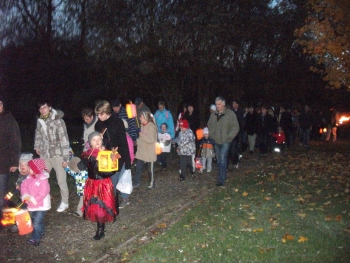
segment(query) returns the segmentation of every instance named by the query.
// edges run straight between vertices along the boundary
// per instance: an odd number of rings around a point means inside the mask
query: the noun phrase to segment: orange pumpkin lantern
[[[157,155],[161,154],[162,153],[162,149],[161,144],[157,142],[155,147],[155,151]]]
[[[98,162],[98,170],[101,172],[108,172],[117,171],[118,169],[118,159],[116,159],[113,161],[111,157],[112,151],[99,151],[97,158]]]
[[[126,104],[126,110],[128,118],[135,118],[137,115],[136,105],[131,103],[131,102],[128,104]]]
[[[201,129],[197,129],[196,132],[196,134],[197,140],[201,140],[204,136],[204,132],[203,129],[199,128]]]

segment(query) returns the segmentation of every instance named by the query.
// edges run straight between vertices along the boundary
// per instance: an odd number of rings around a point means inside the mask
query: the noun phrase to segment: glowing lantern
[[[155,150],[157,155],[161,154],[162,152],[162,150],[161,143],[159,143],[157,142],[155,146]]]
[[[135,118],[137,115],[136,105],[131,103],[131,102],[128,104],[126,104],[126,110],[128,118]]]
[[[323,131],[325,134],[327,132],[327,128],[324,128]]]
[[[98,170],[101,172],[108,172],[117,171],[118,169],[118,159],[116,159],[113,161],[111,157],[112,151],[107,151],[107,150],[105,151],[99,151],[97,158],[98,162]]]
[[[195,160],[195,166],[197,169],[201,169],[203,166],[203,162],[201,157],[196,157]]]
[[[350,117],[343,116],[339,119],[338,123],[341,124],[343,124],[343,122],[349,121]]]
[[[14,225],[16,221],[15,220],[15,213],[19,210],[16,208],[4,208],[2,211],[3,216],[1,220],[1,224],[4,226]]]
[[[201,140],[204,136],[203,131],[203,129],[199,128],[201,129],[198,129],[196,130],[196,134],[197,140]]]

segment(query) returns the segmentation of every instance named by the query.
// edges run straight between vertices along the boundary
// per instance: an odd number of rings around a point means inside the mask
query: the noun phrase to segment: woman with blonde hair
[[[133,187],[138,188],[140,184],[140,179],[144,163],[148,163],[148,167],[149,183],[148,188],[151,189],[155,188],[156,184],[155,185],[154,170],[154,164],[157,159],[156,150],[157,134],[158,132],[156,123],[152,113],[148,112],[141,112],[140,117],[141,126],[141,130],[139,133],[139,137],[137,140],[137,150],[135,158],[138,160],[136,166],[136,173],[134,177],[134,183]]]

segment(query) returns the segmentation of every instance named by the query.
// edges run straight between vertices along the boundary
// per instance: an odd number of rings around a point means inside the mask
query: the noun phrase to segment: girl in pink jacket
[[[50,188],[48,180],[49,174],[45,169],[45,163],[43,159],[33,159],[28,162],[29,170],[29,176],[23,182],[20,189],[21,193],[21,199],[27,203],[27,208],[30,214],[34,230],[31,237],[27,242],[29,245],[39,246],[40,240],[45,233],[44,220],[44,216],[47,210],[51,208],[50,192]]]

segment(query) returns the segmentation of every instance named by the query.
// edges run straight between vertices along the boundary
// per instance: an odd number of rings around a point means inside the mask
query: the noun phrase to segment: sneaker
[[[217,186],[222,187],[220,186],[224,186],[225,185],[221,182],[217,182],[216,185]]]
[[[58,206],[57,212],[63,212],[68,209],[69,205],[63,202],[62,201],[59,207]]]
[[[153,189],[157,186],[156,185],[154,181],[152,183],[151,181],[148,187],[148,189]]]
[[[76,217],[82,217],[82,215],[77,212],[72,212],[72,214]]]
[[[207,173],[210,173],[211,171],[212,170],[207,170]]]
[[[196,176],[195,172],[192,171],[191,174],[192,178],[196,178]]]
[[[239,164],[237,164],[233,165],[234,170],[235,169],[238,169],[239,168]]]
[[[30,245],[37,246],[39,246],[39,242],[32,239],[29,240],[28,239],[26,243]]]
[[[133,184],[133,189],[136,189],[140,187],[140,184],[135,184],[134,186]]]
[[[201,175],[203,173],[203,169],[201,169],[198,171]]]
[[[119,205],[120,210],[121,209],[125,207],[125,206],[129,204],[129,199],[127,198],[122,198],[122,200],[120,204]]]

